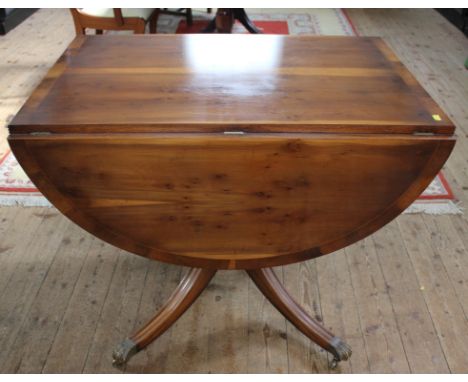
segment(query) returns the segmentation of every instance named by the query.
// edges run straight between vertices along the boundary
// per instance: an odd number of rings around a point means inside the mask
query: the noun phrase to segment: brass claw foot
[[[340,361],[347,360],[351,357],[352,351],[350,347],[338,337],[334,337],[330,343],[331,347],[330,351],[334,356],[333,360],[330,363],[330,369],[335,369]]]
[[[216,270],[197,268],[192,268],[181,281],[179,285],[172,295],[157,314],[142,328],[121,343],[113,353],[113,363],[116,367],[124,365],[134,354],[143,349],[168,329],[190,306],[205,288],[215,274]],[[351,350],[349,346],[314,319],[299,305],[292,298],[287,292],[271,268],[247,269],[248,274],[260,290],[285,317],[310,339],[332,354],[334,358],[330,364],[330,368],[336,368],[339,362],[348,359],[351,355]]]
[[[120,366],[125,365],[128,360],[135,354],[138,352],[137,344],[133,342],[133,341],[129,339],[125,339],[122,343],[120,343],[114,351],[112,355],[113,359],[113,366]]]

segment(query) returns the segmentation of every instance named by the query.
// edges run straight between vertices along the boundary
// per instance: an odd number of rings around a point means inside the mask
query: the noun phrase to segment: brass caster
[[[332,370],[336,369],[340,360],[336,358],[332,358],[334,359],[329,363],[329,368]]]
[[[114,350],[112,355],[113,361],[113,366],[120,367],[126,364],[131,357],[138,352],[137,346],[133,341],[129,339],[125,339],[122,343],[118,345],[116,349]]]
[[[329,364],[330,369],[336,369],[340,361],[348,360],[351,356],[352,352],[351,348],[343,341],[338,337],[334,337],[331,342],[331,347],[330,351],[334,356],[333,360]]]

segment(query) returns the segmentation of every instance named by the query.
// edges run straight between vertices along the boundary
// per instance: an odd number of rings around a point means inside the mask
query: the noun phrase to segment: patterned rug
[[[260,21],[256,20],[256,25],[263,33],[283,35],[289,33],[288,23],[285,21]],[[177,28],[176,33],[179,34],[191,34],[198,33],[209,25],[209,20],[194,20],[193,24],[189,26],[186,24],[185,20],[181,20]],[[234,33],[246,33],[245,29],[237,22],[233,27]]]
[[[345,13],[340,9],[314,9],[300,10],[296,13],[282,13],[280,9],[266,13],[258,13],[253,10],[248,10],[248,15],[264,33],[271,34],[315,35],[356,35],[352,24]],[[165,15],[159,16],[157,33],[195,33],[204,28],[213,17],[213,14],[208,14],[204,11],[194,10],[194,25],[190,27],[185,26],[185,20],[181,17],[173,17]],[[236,22],[233,29],[233,33],[247,33],[243,26]],[[287,30],[283,29],[285,24],[287,25]]]
[[[250,17],[264,33],[273,34],[318,35],[357,35],[357,31],[344,11],[337,9],[308,9],[307,12],[302,12],[284,14],[279,12],[271,13],[257,13],[253,11],[247,11]],[[47,206],[51,206],[28,178],[17,162],[13,154],[8,151],[0,160],[0,205]],[[450,214],[462,214],[461,210],[457,205],[452,191],[443,174],[439,173],[429,186],[423,193],[404,213]],[[194,11],[194,23],[191,27],[187,26],[182,18],[164,15],[161,16],[158,22],[158,33],[195,33],[204,28],[213,16],[203,11]],[[239,23],[235,23],[232,33],[247,33]]]

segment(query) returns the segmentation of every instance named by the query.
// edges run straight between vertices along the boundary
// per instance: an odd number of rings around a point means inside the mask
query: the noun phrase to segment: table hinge
[[[36,136],[40,136],[51,135],[51,133],[49,132],[31,132],[30,135]]]
[[[432,132],[414,132],[413,135],[422,136],[433,136],[436,135]]]
[[[246,134],[242,131],[224,131],[223,134],[228,135],[241,135]]]

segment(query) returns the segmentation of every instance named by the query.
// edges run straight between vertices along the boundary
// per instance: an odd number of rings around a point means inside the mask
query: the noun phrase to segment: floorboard
[[[467,215],[404,215],[366,239],[346,249],[308,262],[275,269],[293,296],[313,316],[352,346],[353,354],[349,362],[342,362],[336,370],[328,369],[329,355],[307,339],[278,313],[243,272],[218,272],[210,286],[179,321],[153,344],[135,356],[127,367],[119,370],[111,366],[111,353],[116,344],[153,316],[178,283],[185,269],[140,258],[105,244],[71,223],[54,209],[38,208],[0,207],[0,372],[35,373],[173,372],[330,373],[406,372],[421,373],[468,372],[468,220]],[[462,206],[468,208],[468,77],[463,65],[468,53],[468,39],[434,10],[426,9],[354,9],[347,12],[361,35],[381,36],[456,124],[458,143],[444,170],[446,176]],[[67,10],[39,10],[0,41],[0,123],[5,126],[74,36],[73,24]],[[0,130],[0,158],[7,149],[7,128]]]

